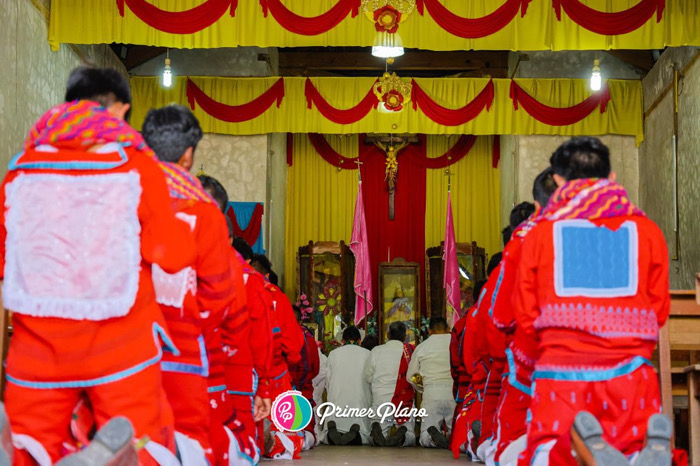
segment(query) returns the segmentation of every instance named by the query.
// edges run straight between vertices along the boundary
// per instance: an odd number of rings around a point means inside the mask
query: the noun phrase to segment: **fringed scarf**
[[[47,111],[31,129],[25,142],[24,149],[31,149],[41,145],[50,145],[61,149],[86,150],[94,146],[117,142],[126,143],[150,156],[154,156],[153,152],[146,144],[141,135],[124,121],[112,115],[98,103],[85,100],[64,103],[56,106]]]
[[[182,167],[174,163],[166,162],[160,162],[160,165],[165,175],[166,181],[169,191],[170,196],[174,198],[197,201],[215,204],[216,203],[209,193],[204,190],[199,180]]]
[[[543,217],[553,221],[565,219],[586,219],[591,220],[624,216],[645,216],[645,214],[630,201],[625,190],[621,185],[607,179],[591,178],[570,181],[558,188],[553,195],[543,213]]]

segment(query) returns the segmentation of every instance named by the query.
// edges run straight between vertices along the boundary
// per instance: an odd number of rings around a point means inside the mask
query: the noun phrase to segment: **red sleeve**
[[[534,323],[540,314],[538,299],[538,271],[542,245],[544,243],[543,238],[547,227],[551,231],[551,222],[544,222],[531,230],[525,238],[522,249],[529,252],[525,254],[521,254],[515,283],[514,304],[517,310],[516,315],[517,324],[526,334],[535,335]]]
[[[656,312],[659,327],[662,327],[668,319],[671,307],[669,273],[669,258],[666,242],[662,232],[653,222],[649,220],[649,226],[644,228],[649,236],[650,246],[650,259],[648,285],[648,292],[651,303],[651,308]]]
[[[288,365],[295,364],[301,360],[301,352],[303,348],[305,339],[301,329],[297,322],[290,302],[286,295],[280,290],[277,287],[274,291],[275,307],[275,314],[279,325],[281,329],[281,336],[280,340],[283,354]]]
[[[451,331],[450,350],[450,365],[451,375],[456,385],[461,378],[464,377],[465,373],[461,351],[467,317],[474,310],[471,308],[466,311],[464,316],[460,318]]]
[[[197,274],[197,299],[200,311],[208,314],[207,320],[209,324],[217,326],[222,322],[227,311],[234,298],[234,290],[230,260],[230,247],[228,237],[228,231],[225,220],[219,209],[214,204],[198,203],[193,210],[197,213],[197,222],[195,228],[195,235],[197,246],[197,258],[195,267]]]
[[[141,251],[143,260],[148,263],[157,263],[165,272],[174,273],[194,263],[196,255],[195,245],[190,226],[175,217],[163,172],[154,161],[147,156],[139,153],[132,153],[131,156],[138,167],[141,178],[142,193],[138,213],[142,228],[141,235]]]
[[[309,377],[309,381],[313,380],[320,372],[320,360],[318,348],[315,338],[309,334],[307,340],[306,338],[307,349],[309,353],[310,368]]]
[[[224,346],[231,350],[242,347],[250,347],[250,337],[251,327],[248,308],[247,309],[246,293],[241,264],[235,254],[235,250],[229,247],[229,259],[235,298],[232,302],[230,306],[222,327],[222,342]]]
[[[247,271],[246,289],[248,301],[248,310],[250,318],[250,345],[253,356],[253,365],[259,377],[258,395],[264,398],[270,397],[269,387],[272,369],[273,355],[273,340],[271,320],[271,304],[264,286],[264,280],[258,273]]]
[[[515,318],[513,304],[513,296],[515,289],[515,282],[522,242],[520,238],[513,238],[508,244],[504,250],[501,266],[501,277],[497,285],[491,309],[491,315],[493,323],[496,327],[506,332],[510,333],[514,330],[515,324]]]

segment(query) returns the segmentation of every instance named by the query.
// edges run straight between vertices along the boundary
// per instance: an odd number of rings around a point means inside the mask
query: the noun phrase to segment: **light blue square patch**
[[[637,294],[638,286],[638,233],[636,223],[629,221],[624,222],[616,232],[604,226],[599,227],[588,220],[561,220],[554,224],[554,248],[555,264],[554,273],[555,291],[558,296],[565,297],[579,296],[598,298],[607,298],[633,296]]]

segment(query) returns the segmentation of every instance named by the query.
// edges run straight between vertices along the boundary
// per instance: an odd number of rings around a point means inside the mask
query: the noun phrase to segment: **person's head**
[[[446,319],[443,317],[432,317],[429,321],[429,335],[440,334],[444,334],[448,332],[449,328]]]
[[[511,238],[513,232],[513,228],[509,225],[508,225],[501,231],[503,246],[507,245]]]
[[[254,254],[252,259],[250,263],[253,268],[258,272],[264,276],[269,277],[272,271],[272,264],[266,256],[262,254]]]
[[[477,303],[481,293],[482,287],[486,284],[486,280],[480,280],[475,283],[473,290],[473,300],[475,304]]]
[[[279,278],[277,274],[272,270],[271,270],[268,276],[268,280],[271,281],[269,282],[276,286],[279,286]]]
[[[234,248],[243,258],[246,262],[251,263],[254,255],[253,251],[251,247],[243,238],[239,237],[235,237],[232,244]]]
[[[493,271],[497,268],[501,261],[502,257],[502,252],[499,252],[495,254],[490,258],[487,268],[487,276],[490,276]]]
[[[82,66],[71,71],[66,86],[65,101],[86,100],[97,102],[115,117],[128,121],[131,107],[131,92],[129,84],[126,78],[115,70],[107,68],[94,68]]]
[[[361,340],[361,334],[357,327],[353,326],[348,326],[343,332],[342,338],[344,343],[359,343]]]
[[[603,178],[614,177],[611,170],[609,149],[598,138],[590,137],[574,137],[560,146],[553,154],[549,160],[554,172],[554,179],[559,187],[566,182],[577,179],[594,178]]]
[[[233,242],[234,236],[234,232],[232,220],[226,215],[225,214],[226,225],[227,223],[227,228],[229,236],[229,243],[232,244]]]
[[[396,322],[392,322],[389,326],[387,333],[388,339],[403,342],[405,341],[407,330],[406,325],[402,322],[398,321]]]
[[[181,105],[169,105],[158,109],[152,109],[148,112],[141,131],[146,143],[155,153],[159,160],[177,164],[189,171],[194,163],[194,153],[199,142],[204,136],[198,121],[189,109]]]
[[[365,337],[362,341],[361,346],[366,349],[370,351],[375,347],[379,345],[379,339],[377,335],[373,333],[365,336]]]
[[[204,190],[208,192],[216,201],[223,213],[228,206],[229,198],[226,190],[223,186],[217,179],[207,175],[199,175],[198,178]]]
[[[292,304],[292,308],[294,312],[295,318],[297,322],[297,323],[301,323],[302,319],[302,314],[301,310],[299,306],[295,304]]]
[[[542,208],[547,205],[551,196],[557,190],[557,185],[554,179],[554,170],[549,166],[536,177],[533,186],[533,198],[537,207]]]
[[[513,208],[510,214],[510,226],[513,231],[523,222],[527,220],[534,212],[535,208],[534,204],[527,202],[522,202]]]

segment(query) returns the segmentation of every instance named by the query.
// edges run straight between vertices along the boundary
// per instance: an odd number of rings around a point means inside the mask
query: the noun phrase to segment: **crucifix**
[[[410,144],[415,144],[420,143],[420,139],[414,135],[374,134],[376,135],[367,135],[364,142],[368,144],[373,144],[378,147],[384,152],[386,159],[385,180],[387,184],[389,192],[389,220],[394,220],[395,214],[395,196],[398,168],[398,156],[401,151]]]
[[[451,172],[450,168],[449,167],[445,169],[444,173],[448,180],[448,193],[451,192],[451,177],[454,176]]]

